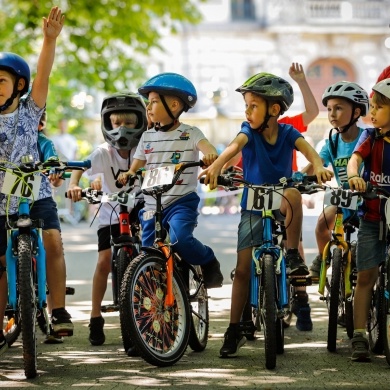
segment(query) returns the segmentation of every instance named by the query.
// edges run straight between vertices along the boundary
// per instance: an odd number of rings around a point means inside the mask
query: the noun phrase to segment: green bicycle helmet
[[[281,114],[288,110],[293,102],[294,98],[293,88],[287,81],[282,78],[269,73],[262,72],[253,76],[243,83],[236,91],[244,94],[247,92],[252,92],[262,97],[268,101],[280,102],[281,106]]]

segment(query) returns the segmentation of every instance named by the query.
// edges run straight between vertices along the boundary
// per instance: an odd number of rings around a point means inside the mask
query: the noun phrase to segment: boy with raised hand
[[[246,120],[242,125],[240,132],[213,164],[201,173],[198,177],[205,176],[205,182],[212,189],[217,188],[217,179],[227,161],[242,151],[244,180],[259,185],[266,183],[275,184],[283,177],[292,177],[292,156],[294,148],[298,150],[313,164],[313,168],[319,182],[329,180],[333,174],[325,169],[319,156],[299,132],[290,125],[278,124],[278,117],[290,107],[293,101],[293,91],[291,85],[280,77],[267,73],[261,73],[253,76],[236,90],[242,94],[245,101],[245,110]],[[252,257],[252,248],[262,244],[262,224],[261,213],[246,209],[248,189],[244,188],[241,204],[242,210],[238,233],[237,262],[232,292],[230,323],[224,338],[224,343],[220,351],[221,358],[235,355],[240,347],[245,343],[246,339],[240,332],[239,324],[244,306],[247,299]],[[285,219],[287,238],[286,243],[287,249],[286,262],[288,266],[288,275],[293,276],[302,276],[310,274],[298,251],[303,216],[301,195],[296,188],[286,188],[283,192],[283,197],[278,217]],[[310,309],[309,304],[305,302],[299,314],[305,316],[305,322],[310,320]]]
[[[0,159],[11,163],[9,167],[21,164],[22,155],[31,154],[35,161],[39,161],[37,142],[39,121],[44,110],[48,93],[49,79],[55,56],[56,41],[63,27],[65,17],[58,7],[52,7],[48,17],[42,20],[43,41],[40,55],[38,60],[36,76],[32,85],[31,92],[22,102],[20,98],[29,90],[30,76],[30,68],[24,59],[16,54],[8,52],[0,52],[0,140]],[[64,262],[55,261],[47,265],[47,282],[52,294],[52,325],[55,332],[69,336],[73,334],[73,325],[65,308],[66,273]],[[5,255],[7,244],[5,223],[7,218],[15,218],[18,210],[18,198],[12,197],[9,205],[7,205],[7,196],[0,193],[0,316],[3,318],[7,302],[7,284]],[[43,218],[45,233],[53,245],[60,239],[60,226],[55,223],[56,205],[50,202],[45,202],[51,195],[50,183],[48,178],[43,176],[38,200],[34,203],[43,202],[39,210],[37,204],[37,215],[33,218]],[[6,351],[8,346],[3,334],[4,330],[0,329],[0,355]],[[0,186],[2,186],[4,178],[4,170],[0,174]]]
[[[385,204],[386,200],[377,198],[372,200],[364,200],[359,209],[359,227],[357,239],[357,282],[354,297],[354,334],[351,341],[353,350],[351,359],[358,362],[370,360],[369,345],[366,335],[366,327],[372,296],[372,290],[378,277],[379,264],[385,260],[386,250],[386,222]],[[350,188],[359,191],[365,191],[367,181],[390,192],[390,78],[379,82],[372,88],[374,92],[370,106],[370,115],[374,129],[365,129],[361,136],[348,163],[347,169],[348,181]],[[360,167],[364,162],[364,172],[360,174]]]
[[[148,99],[149,103],[147,109],[150,120],[154,123],[154,127],[146,131],[142,136],[129,172],[122,174],[119,179],[124,185],[127,181],[128,176],[135,173],[139,168],[145,167],[149,169],[171,165],[175,165],[181,162],[190,162],[199,161],[199,152],[203,153],[202,159],[207,166],[217,158],[217,152],[199,129],[180,122],[180,115],[195,106],[197,99],[197,94],[194,86],[188,79],[181,75],[174,73],[162,73],[151,78],[138,90],[141,95]],[[164,194],[162,199],[164,210],[163,225],[168,231],[177,252],[188,262],[202,266],[205,287],[210,289],[222,286],[223,276],[220,270],[220,265],[211,248],[203,244],[192,235],[197,222],[199,198],[196,192],[197,186],[197,171],[188,169],[179,184],[175,185],[171,190]],[[145,195],[145,207],[140,213],[140,219],[142,226],[142,246],[152,246],[155,234],[155,226],[154,217],[148,217],[156,206],[154,197]]]

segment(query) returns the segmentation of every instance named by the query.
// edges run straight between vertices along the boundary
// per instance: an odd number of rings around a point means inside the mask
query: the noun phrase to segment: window
[[[231,11],[232,19],[233,21],[254,20],[256,19],[255,10],[254,0],[232,0],[231,3]]]

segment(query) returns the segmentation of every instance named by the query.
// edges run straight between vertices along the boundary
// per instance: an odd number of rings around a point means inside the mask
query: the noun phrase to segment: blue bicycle
[[[250,304],[256,330],[263,330],[265,346],[266,369],[276,368],[276,355],[284,353],[284,319],[291,312],[290,287],[310,285],[311,281],[310,277],[294,278],[287,278],[285,254],[282,243],[282,230],[272,211],[279,209],[285,187],[291,183],[301,183],[315,181],[315,177],[304,176],[300,172],[296,172],[290,179],[283,178],[277,185],[255,185],[246,181],[233,172],[218,176],[218,185],[223,187],[227,190],[235,190],[240,185],[248,188],[248,209],[262,212],[263,233],[261,246],[253,248],[252,255],[251,273],[248,304]]]
[[[33,378],[37,375],[36,322],[37,314],[43,312],[47,305],[46,300],[47,289],[46,284],[46,256],[42,238],[43,221],[30,219],[30,202],[38,198],[41,179],[41,174],[48,174],[50,170],[59,173],[75,169],[86,169],[90,167],[90,161],[64,162],[56,160],[49,160],[43,163],[35,163],[31,155],[23,157],[21,166],[9,168],[12,164],[1,162],[0,169],[5,171],[4,183],[1,192],[7,195],[20,198],[18,208],[17,218],[7,218],[7,237],[6,268],[8,283],[8,306],[6,312],[6,318],[10,321],[5,325],[8,331],[7,339],[14,338],[22,333],[24,369],[27,378]]]

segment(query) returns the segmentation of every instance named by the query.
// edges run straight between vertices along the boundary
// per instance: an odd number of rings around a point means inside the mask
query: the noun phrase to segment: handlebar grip
[[[88,169],[91,168],[91,161],[89,160],[85,160],[83,161],[69,161],[65,163],[67,165],[65,166],[70,166],[84,168]]]
[[[71,172],[63,172],[63,174],[61,176],[62,179],[67,179],[71,177]]]

